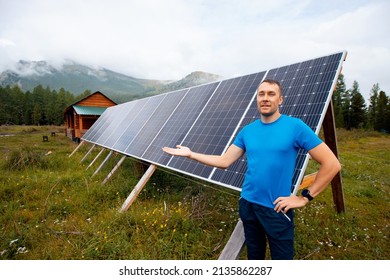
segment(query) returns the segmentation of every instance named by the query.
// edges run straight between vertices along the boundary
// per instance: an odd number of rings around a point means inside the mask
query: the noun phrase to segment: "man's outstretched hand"
[[[177,145],[176,148],[164,147],[163,150],[165,152],[172,155],[177,156],[190,157],[192,152],[191,151],[188,147]]]

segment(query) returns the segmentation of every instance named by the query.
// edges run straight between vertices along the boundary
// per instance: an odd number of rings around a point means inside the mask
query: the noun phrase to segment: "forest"
[[[91,94],[91,90],[85,90],[82,94],[76,95],[62,88],[58,91],[39,85],[31,91],[24,92],[17,86],[12,86],[0,87],[0,125],[62,125],[64,121],[63,113],[66,107]],[[358,82],[354,81],[350,89],[346,88],[345,80],[343,74],[339,74],[336,88],[332,97],[336,124],[336,128],[344,128],[348,130],[360,128],[373,130],[388,133],[390,132],[390,99],[383,90],[380,89],[379,84],[374,84],[370,92],[368,105],[360,91]]]
[[[92,93],[88,89],[78,96],[62,88],[58,91],[52,90],[48,87],[44,88],[41,84],[34,88],[32,92],[28,91],[24,92],[17,86],[12,86],[0,87],[0,125],[62,125],[64,122],[64,112],[67,107]]]

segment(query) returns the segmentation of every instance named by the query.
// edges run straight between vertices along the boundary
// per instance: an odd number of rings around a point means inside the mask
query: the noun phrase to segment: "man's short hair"
[[[283,89],[280,83],[279,82],[279,81],[272,79],[267,79],[263,80],[262,82],[260,82],[259,86],[263,83],[267,83],[275,85],[277,85],[279,88],[281,96],[283,95]]]

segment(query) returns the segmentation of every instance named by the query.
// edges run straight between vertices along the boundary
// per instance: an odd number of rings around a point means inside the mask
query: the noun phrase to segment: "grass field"
[[[217,259],[228,239],[238,219],[237,204],[239,194],[235,191],[200,181],[158,168],[133,205],[125,213],[119,213],[120,207],[145,171],[146,164],[128,158],[107,183],[102,185],[104,179],[121,156],[114,154],[96,177],[92,175],[106,155],[106,150],[91,168],[86,169],[100,150],[95,148],[85,161],[80,162],[91,146],[86,144],[69,159],[69,155],[77,145],[64,136],[63,129],[56,127],[2,126],[0,130],[0,259],[37,259],[41,260],[86,259],[196,259]],[[338,130],[338,138],[346,212],[338,215],[334,210],[331,187],[304,208],[296,210],[296,259],[320,260],[325,259],[346,260],[365,259],[390,260],[390,216],[389,212],[390,190],[390,136],[372,132]],[[311,173],[317,167],[311,162],[306,173]],[[49,135],[49,142],[42,142],[42,135]],[[56,131],[56,136],[51,136],[52,131]],[[244,251],[241,258],[245,259]]]

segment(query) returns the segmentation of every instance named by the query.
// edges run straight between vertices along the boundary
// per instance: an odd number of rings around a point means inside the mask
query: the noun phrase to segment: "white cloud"
[[[19,60],[49,60],[58,64],[67,59],[90,65],[96,65],[139,78],[178,79],[195,70],[207,71],[228,77],[256,72],[337,52],[346,49],[348,53],[347,61],[343,65],[348,87],[355,79],[360,83],[362,93],[368,93],[374,83],[378,82],[383,90],[390,92],[390,81],[386,76],[390,69],[390,46],[388,33],[390,5],[387,1],[334,1],[294,0],[260,1],[251,0],[235,1],[176,0],[156,1],[149,0],[115,1],[70,0],[64,1],[26,0],[0,1],[0,71]]]
[[[0,47],[5,47],[14,46],[15,44],[15,43],[9,40],[0,38]]]

